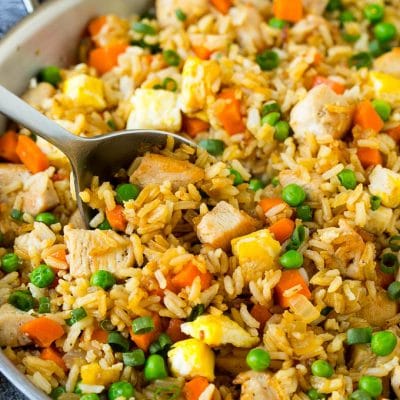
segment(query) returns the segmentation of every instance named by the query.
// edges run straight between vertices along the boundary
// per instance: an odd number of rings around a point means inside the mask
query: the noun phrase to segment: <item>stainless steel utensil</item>
[[[108,181],[122,168],[126,168],[138,156],[145,150],[155,146],[162,147],[166,144],[168,137],[173,137],[176,146],[183,144],[196,146],[193,142],[178,135],[162,131],[140,129],[115,132],[90,138],[80,137],[72,134],[36,110],[21,99],[0,85],[0,113],[17,122],[29,129],[61,150],[69,159],[73,172],[76,197],[81,216],[85,224],[89,229],[90,209],[81,199],[79,193],[90,185],[93,176],[99,176],[101,181]]]

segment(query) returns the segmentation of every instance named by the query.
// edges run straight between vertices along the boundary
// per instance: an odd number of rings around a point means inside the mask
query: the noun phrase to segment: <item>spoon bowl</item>
[[[70,161],[73,174],[77,204],[86,227],[89,228],[89,222],[91,218],[91,211],[88,205],[81,200],[79,193],[89,186],[94,176],[98,176],[101,182],[112,180],[117,172],[131,164],[135,158],[142,155],[145,151],[156,147],[161,148],[166,145],[168,138],[172,138],[176,147],[184,144],[196,147],[195,143],[190,140],[175,134],[157,130],[138,129],[114,132],[89,138],[74,135],[42,114],[5,88],[0,84],[0,113],[17,122],[52,144],[64,153]]]

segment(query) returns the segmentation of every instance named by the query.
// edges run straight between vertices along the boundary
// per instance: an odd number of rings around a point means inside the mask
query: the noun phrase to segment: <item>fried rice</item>
[[[400,198],[400,57],[397,32],[400,28],[399,1],[329,0],[158,0],[154,9],[142,16],[100,16],[90,22],[78,49],[80,64],[66,68],[44,67],[22,98],[75,135],[92,136],[126,128],[161,129],[190,137],[200,146],[176,148],[173,141],[136,159],[108,183],[96,179],[79,195],[70,191],[70,163],[61,152],[23,127],[13,125],[0,139],[0,238],[0,344],[7,357],[38,387],[54,399],[184,399],[188,400],[341,399],[400,398],[399,260]],[[76,195],[94,210],[89,230],[84,227],[76,210]]]

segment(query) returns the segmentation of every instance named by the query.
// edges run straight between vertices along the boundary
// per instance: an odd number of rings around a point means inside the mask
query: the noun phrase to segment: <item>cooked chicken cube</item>
[[[235,384],[241,385],[241,400],[259,400],[263,399],[274,400],[286,400],[287,396],[281,397],[282,390],[278,382],[273,378],[271,373],[263,372],[250,371],[246,371],[239,374],[234,381]]]
[[[154,129],[165,130],[173,132],[179,131],[182,123],[181,112],[178,105],[178,95],[175,93],[167,90],[145,89],[137,89],[131,99],[131,101],[133,108],[129,116],[127,124],[127,129]]]
[[[5,203],[11,206],[14,202],[16,193],[18,190],[22,189],[24,183],[31,175],[27,168],[23,165],[19,164],[14,164],[2,163],[0,166],[0,202]]]
[[[77,209],[71,216],[69,220],[69,224],[74,228],[78,228],[83,229],[85,228],[85,225],[79,210]]]
[[[354,107],[351,101],[342,95],[338,95],[324,83],[315,87],[309,91],[305,98],[295,105],[290,114],[290,125],[294,132],[295,137],[299,139],[305,139],[310,132],[316,136],[331,136],[335,139],[341,138],[348,130],[351,124]]]
[[[400,48],[397,47],[375,59],[374,62],[374,69],[381,72],[391,75],[397,78],[400,78]]]
[[[197,236],[201,242],[209,244],[215,248],[222,248],[225,250],[229,249],[230,243],[233,238],[244,235],[254,231],[256,229],[254,219],[252,218],[244,212],[237,209],[225,201],[221,201],[209,212],[204,215],[197,227]]]
[[[14,347],[28,345],[31,341],[28,337],[20,333],[19,328],[24,324],[34,319],[30,314],[21,311],[9,304],[5,304],[0,307],[0,347],[9,346]]]
[[[53,208],[59,204],[59,199],[54,187],[53,183],[46,172],[40,172],[30,177],[26,182],[24,186],[22,210],[32,215],[36,215],[42,212]]]
[[[180,187],[185,187],[190,183],[194,184],[204,178],[204,170],[187,161],[179,160],[156,154],[149,153],[144,156],[139,166],[130,177],[130,182],[144,186],[150,184],[155,184],[160,185],[167,181],[171,182],[173,190],[177,190]]]
[[[372,171],[369,176],[370,181],[369,190],[372,195],[379,196],[383,205],[387,207],[394,208],[398,207],[400,204],[400,174],[389,169],[385,168],[378,164]]]
[[[323,14],[327,5],[329,1],[330,0],[302,0],[303,6],[305,10],[308,14],[321,15]]]
[[[178,22],[176,14],[176,10],[181,10],[186,16],[186,21],[189,23],[193,23],[202,16],[209,10],[209,0],[156,0],[156,13],[157,19],[161,26],[164,27],[170,25],[177,26]]]
[[[127,269],[133,266],[134,260],[132,245],[129,239],[121,236],[111,230],[104,231],[100,230],[91,231],[83,229],[74,229],[67,226],[64,230],[65,243],[67,247],[68,255],[68,262],[70,266],[70,274],[74,277],[88,277],[97,270],[107,270],[112,273],[118,278],[123,278],[127,276]]]
[[[22,97],[26,102],[35,108],[41,109],[45,108],[46,101],[48,101],[56,92],[54,86],[46,82],[41,82],[35,87],[28,90]]]

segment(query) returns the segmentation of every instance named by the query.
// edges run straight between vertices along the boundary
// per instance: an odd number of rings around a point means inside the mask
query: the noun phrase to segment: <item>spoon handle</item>
[[[4,86],[0,85],[0,113],[17,122],[57,147],[67,155],[70,151],[72,143],[80,139],[62,127],[49,119],[8,90]]]

